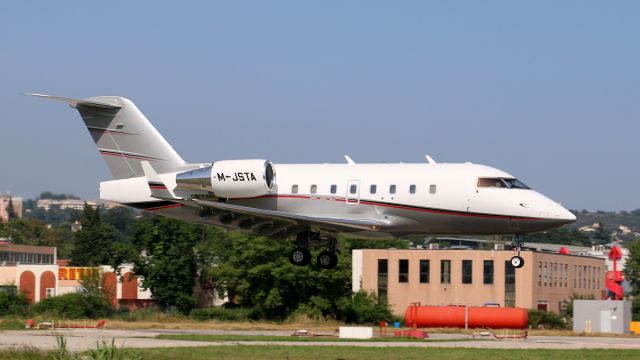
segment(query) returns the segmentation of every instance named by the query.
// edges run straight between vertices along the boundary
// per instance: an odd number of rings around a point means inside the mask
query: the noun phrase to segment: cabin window
[[[317,185],[313,184],[315,185],[311,185],[310,189],[310,193],[312,194],[316,194],[317,192]]]
[[[390,194],[395,194],[396,192],[396,185],[390,185],[390,186],[389,190]]]
[[[371,185],[370,188],[370,193],[372,194],[376,194],[377,188],[377,186],[375,185]]]
[[[337,185],[333,184],[335,185],[331,185],[330,190],[331,194],[336,194],[337,190]]]
[[[298,185],[292,185],[292,189],[291,190],[292,194],[297,194],[298,192]]]
[[[350,194],[356,194],[357,192],[357,186],[356,184],[352,184],[351,186],[350,184],[350,191],[349,189]]]
[[[416,185],[410,185],[409,189],[409,193],[411,194],[415,194],[416,192]]]
[[[430,185],[429,189],[429,193],[431,194],[435,194],[437,190],[437,186],[432,184],[433,185]]]

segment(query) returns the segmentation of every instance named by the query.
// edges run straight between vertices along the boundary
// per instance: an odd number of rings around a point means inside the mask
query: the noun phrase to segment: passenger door
[[[360,188],[360,181],[358,180],[351,180],[347,182],[346,197],[346,203],[349,204],[359,204],[360,200],[359,196]]]

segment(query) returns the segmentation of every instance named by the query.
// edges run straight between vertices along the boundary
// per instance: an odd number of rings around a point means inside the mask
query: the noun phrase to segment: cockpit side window
[[[530,189],[529,187],[520,181],[514,178],[503,178],[502,180],[507,184],[509,188],[524,189]]]
[[[507,183],[503,182],[501,178],[478,178],[477,187],[480,188],[507,188]]]
[[[529,187],[520,181],[514,178],[478,178],[477,185],[478,188],[498,188],[521,189],[530,189]]]

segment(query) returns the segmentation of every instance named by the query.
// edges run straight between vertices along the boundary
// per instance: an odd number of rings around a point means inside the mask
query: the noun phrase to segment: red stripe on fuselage
[[[504,215],[485,214],[477,213],[466,213],[458,211],[439,209],[431,209],[405,205],[384,203],[365,200],[360,200],[359,204],[392,208],[414,211],[434,213],[448,215],[471,217],[488,218],[512,220],[534,221],[544,220],[543,218],[523,217]],[[247,198],[230,199],[233,200],[241,200],[267,198],[287,198],[310,199],[312,198],[310,196],[298,195],[264,195],[262,196]],[[341,202],[346,202],[345,198],[324,198],[327,200],[331,200]],[[315,197],[314,200],[321,200],[321,197]],[[352,199],[354,200],[353,204],[357,204],[356,199]]]

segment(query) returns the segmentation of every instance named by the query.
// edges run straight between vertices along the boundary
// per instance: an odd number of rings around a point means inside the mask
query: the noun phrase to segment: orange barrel
[[[514,329],[525,329],[528,325],[528,311],[523,308],[470,307],[468,309],[468,328],[475,328]],[[466,308],[463,306],[408,306],[405,318],[406,326],[425,327],[452,327],[465,328],[465,316]]]

